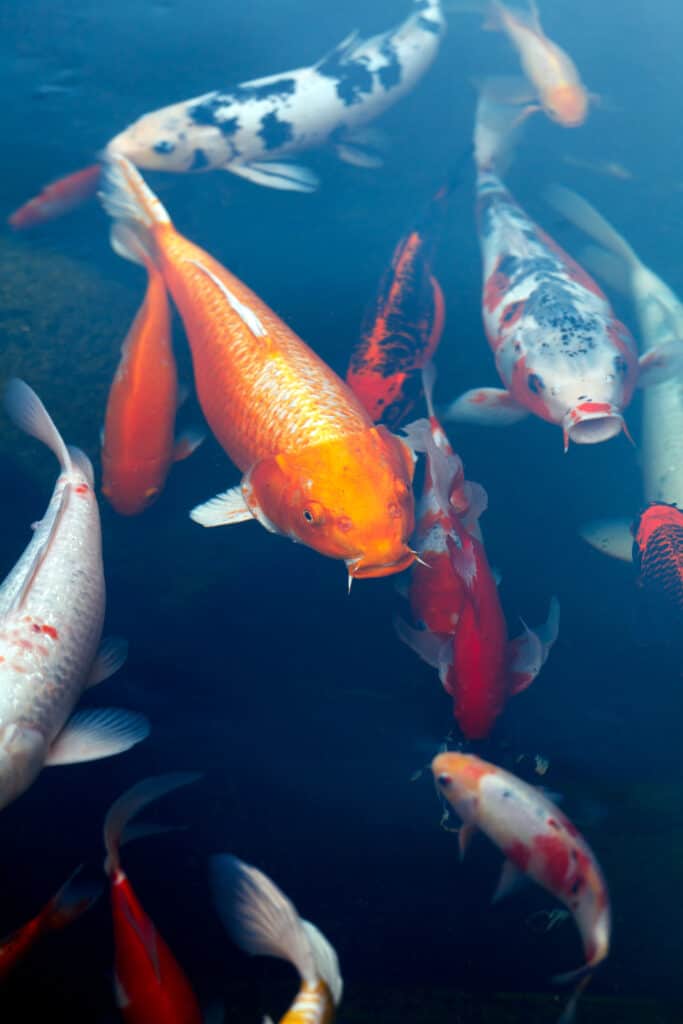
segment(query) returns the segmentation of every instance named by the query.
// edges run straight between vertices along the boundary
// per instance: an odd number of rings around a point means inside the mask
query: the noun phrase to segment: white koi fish
[[[588,234],[599,246],[590,246],[583,258],[609,285],[630,296],[637,315],[643,351],[647,353],[671,345],[683,337],[683,304],[667,284],[642,262],[631,246],[602,215],[583,198],[567,189],[555,185],[548,193],[549,202],[572,223]],[[683,510],[683,373],[647,388],[643,396],[641,446],[641,468],[644,500],[648,503],[674,504]],[[597,549],[626,561],[631,561],[634,537],[630,518],[594,521],[583,528],[582,536]],[[682,514],[670,509],[667,515],[681,528],[683,524]]]
[[[280,1024],[331,1024],[342,995],[343,984],[336,952],[324,935],[309,921],[302,920],[293,904],[264,873],[232,856],[220,855],[211,858],[211,879],[215,902],[222,921],[236,943],[248,953],[278,957],[292,963],[300,975],[301,985],[294,1001],[282,1019]],[[272,1024],[271,1018],[266,1017],[263,1024]]]
[[[354,32],[317,64],[238,84],[228,91],[213,91],[144,115],[110,141],[107,151],[123,155],[142,169],[179,172],[224,169],[262,186],[309,192],[317,186],[316,176],[307,168],[282,162],[281,157],[332,142],[340,158],[358,166],[377,166],[378,160],[353,135],[413,88],[435,58],[446,25],[439,0],[414,0],[415,12],[398,26],[363,42]]]
[[[447,751],[434,757],[432,772],[438,789],[464,822],[459,832],[460,849],[463,855],[476,830],[481,830],[505,854],[506,861],[494,899],[500,898],[508,892],[521,873],[527,875],[548,891],[569,909],[580,932],[586,959],[585,966],[554,979],[561,982],[575,980],[579,983],[562,1018],[564,1022],[571,1019],[576,1001],[594,970],[608,956],[611,926],[608,890],[599,865],[589,846],[572,823],[539,789],[524,782],[512,774],[473,755]]]
[[[44,765],[58,765],[98,759],[124,751],[147,736],[150,727],[142,715],[112,709],[92,709],[69,717],[84,690],[116,672],[125,658],[125,643],[106,640],[98,655],[105,608],[105,587],[102,562],[99,512],[93,488],[93,470],[87,456],[76,448],[67,448],[39,398],[23,381],[13,380],[6,391],[7,411],[18,427],[44,442],[57,456],[62,470],[44,518],[35,526],[33,538],[0,588],[0,809],[30,787]]]
[[[629,403],[636,385],[647,386],[674,372],[683,364],[683,345],[674,343],[648,351],[640,360],[630,331],[617,319],[607,299],[595,281],[537,225],[530,219],[505,187],[498,170],[524,111],[501,101],[499,83],[495,79],[485,85],[478,102],[475,131],[475,157],[477,165],[477,211],[483,266],[483,323],[505,389],[481,388],[469,391],[450,406],[444,418],[505,425],[532,413],[562,428],[565,450],[570,440],[584,444],[602,442],[625,430],[623,411]]]

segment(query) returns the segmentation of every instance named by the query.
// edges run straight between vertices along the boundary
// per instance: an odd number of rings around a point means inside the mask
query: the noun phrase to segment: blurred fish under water
[[[192,5],[189,0],[53,0],[49,5],[7,5],[0,15],[0,87],[6,95],[0,290],[0,465],[5,491],[0,598],[0,794],[4,889],[0,921],[0,1007],[7,1018],[172,1024],[265,1018],[290,1024],[393,1020],[679,1022],[683,1016],[677,960],[683,854],[680,638],[683,609],[683,274],[678,256],[683,149],[675,132],[683,72],[678,53],[683,14],[671,1],[613,8],[566,0],[352,0],[342,8],[303,1]]]

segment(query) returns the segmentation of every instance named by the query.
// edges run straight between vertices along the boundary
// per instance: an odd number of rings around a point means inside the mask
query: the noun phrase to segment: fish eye
[[[439,785],[443,788],[448,788],[452,781],[449,775],[445,774],[439,775],[437,780]]]
[[[528,375],[527,381],[527,385],[530,391],[536,394],[543,390],[545,386],[542,378],[538,374],[532,373]]]
[[[166,155],[172,153],[175,148],[174,144],[167,140],[159,140],[153,147],[155,152],[161,155]]]
[[[315,525],[320,525],[325,522],[325,517],[323,507],[317,502],[309,502],[304,508],[302,512],[303,517],[307,524]]]

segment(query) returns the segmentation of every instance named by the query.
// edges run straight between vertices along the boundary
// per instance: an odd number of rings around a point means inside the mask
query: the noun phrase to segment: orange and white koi
[[[433,272],[433,263],[451,185],[450,181],[439,188],[420,220],[398,243],[390,264],[380,282],[378,293],[362,324],[360,339],[351,356],[346,380],[375,422],[384,421],[393,429],[403,422],[420,395],[422,370],[432,358],[441,339],[445,322],[445,304],[442,290]]]
[[[488,735],[509,697],[526,689],[538,675],[556,638],[559,625],[559,604],[553,599],[547,624],[508,642],[507,628],[497,589],[497,583],[489,565],[477,520],[488,504],[485,490],[478,484],[466,481],[461,460],[453,451],[432,407],[430,374],[424,374],[429,419],[409,424],[405,431],[414,449],[426,453],[427,463],[423,495],[418,506],[416,534],[413,541],[418,559],[412,569],[408,594],[412,615],[419,628],[412,628],[400,619],[395,623],[399,637],[425,661],[438,670],[443,687],[452,696],[454,715],[466,739],[481,739]]]
[[[650,350],[639,359],[635,342],[628,328],[617,319],[606,297],[593,278],[529,218],[504,185],[497,171],[519,122],[515,107],[498,101],[496,81],[484,84],[478,103],[475,132],[475,152],[477,167],[477,208],[483,267],[482,311],[485,330],[505,389],[476,388],[459,397],[449,408],[446,418],[501,425],[513,422],[531,413],[562,428],[565,451],[570,441],[583,444],[602,442],[625,430],[623,411],[631,400],[635,386],[646,387],[679,370],[683,359],[683,345],[674,344]]]
[[[40,193],[25,203],[8,218],[8,222],[15,230],[24,230],[58,218],[81,205],[90,198],[95,196],[101,177],[101,164],[98,163],[63,177],[44,187]]]
[[[174,436],[174,423],[178,400],[177,371],[172,347],[170,310],[163,276],[141,250],[139,254],[148,271],[148,284],[145,297],[122,347],[121,359],[110,389],[103,433],[101,454],[103,475],[102,492],[116,510],[123,515],[138,515],[158,497],[173,463],[189,456],[204,439],[197,431],[185,433],[176,443]]]
[[[256,519],[269,531],[281,533],[328,556],[345,560],[350,577],[376,577],[398,572],[411,564],[415,556],[406,543],[413,527],[414,507],[412,491],[413,455],[406,443],[381,426],[375,427],[358,399],[321,359],[241,281],[175,230],[166,211],[127,159],[115,156],[108,164],[102,203],[116,222],[114,229],[117,251],[135,261],[141,245],[160,270],[182,318],[192,353],[197,395],[208,424],[227,454],[244,473],[242,483],[193,510],[192,519],[208,527]]]
[[[226,928],[237,945],[250,954],[269,955],[288,961],[295,967],[301,979],[301,986],[294,1001],[279,1024],[331,1024],[342,995],[343,984],[336,952],[324,935],[309,921],[302,920],[293,904],[264,873],[232,856],[220,855],[211,858],[211,881],[218,912]]]
[[[506,861],[495,898],[500,898],[513,886],[520,873],[528,875],[567,907],[572,914],[581,936],[586,959],[584,967],[555,978],[560,982],[575,980],[579,983],[563,1017],[564,1021],[571,1019],[576,1000],[596,967],[608,956],[611,927],[608,891],[601,869],[589,846],[573,824],[539,788],[527,784],[514,775],[473,755],[456,752],[439,753],[432,763],[432,772],[438,789],[463,821],[459,834],[460,849],[463,855],[476,830],[481,830],[505,855]]]
[[[196,997],[186,977],[166,943],[141,905],[121,865],[119,851],[121,844],[134,836],[157,832],[159,828],[142,826],[125,831],[128,822],[141,809],[170,791],[196,780],[198,775],[190,773],[174,773],[144,779],[122,794],[111,807],[105,819],[104,837],[107,854],[105,869],[110,879],[111,902],[115,945],[115,994],[123,1019],[129,1024],[201,1024],[202,1016]]]
[[[4,980],[20,961],[41,938],[50,933],[65,928],[88,910],[101,894],[102,885],[74,881],[80,869],[79,867],[33,918],[0,941],[0,981]]]

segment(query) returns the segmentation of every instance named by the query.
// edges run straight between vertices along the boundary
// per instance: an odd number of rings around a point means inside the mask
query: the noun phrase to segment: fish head
[[[480,784],[483,777],[495,773],[496,768],[474,755],[452,751],[438,754],[432,762],[431,768],[437,789],[465,822],[475,821],[480,801]]]
[[[138,168],[162,171],[186,171],[192,169],[196,151],[204,151],[200,136],[208,130],[198,126],[196,130],[188,132],[186,122],[180,110],[170,107],[144,115],[111,140],[104,151],[106,155],[123,155]]]
[[[148,466],[143,462],[128,466],[110,466],[103,451],[102,456],[103,478],[101,490],[107,500],[120,515],[131,516],[138,515],[155,502],[160,494],[165,476],[158,480],[151,478]]]
[[[0,810],[12,802],[28,788],[38,775],[43,765],[47,749],[45,738],[38,730],[11,721],[0,730]]]
[[[396,573],[411,565],[415,557],[407,542],[414,527],[414,502],[412,490],[413,457],[408,445],[381,426],[357,432],[262,460],[251,469],[243,485],[248,504],[258,519],[268,521],[273,528],[327,556],[344,560],[352,578],[377,577]]]
[[[587,115],[589,100],[588,94],[581,84],[563,81],[551,87],[544,93],[543,100],[544,108],[551,119],[565,127],[577,127],[583,124]]]

